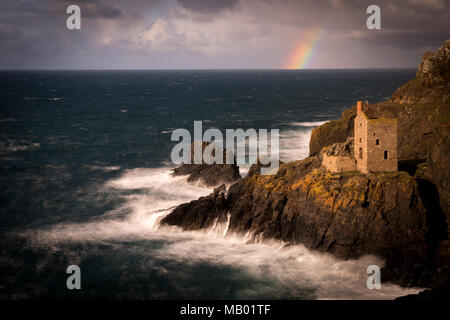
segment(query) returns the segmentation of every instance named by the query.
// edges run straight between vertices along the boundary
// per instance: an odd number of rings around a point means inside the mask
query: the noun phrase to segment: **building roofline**
[[[393,123],[391,124],[397,123],[397,119],[395,118],[368,118],[368,121],[373,124],[374,123]]]
[[[358,115],[355,116],[362,115],[365,119],[370,120],[370,118],[366,115],[364,111],[362,111],[356,114]]]

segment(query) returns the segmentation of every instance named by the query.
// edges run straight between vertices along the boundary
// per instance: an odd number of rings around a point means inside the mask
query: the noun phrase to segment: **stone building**
[[[350,171],[357,170],[363,173],[385,171],[383,172],[398,171],[397,142],[397,119],[377,118],[370,118],[364,113],[364,107],[368,104],[361,101],[357,101],[357,112],[354,124],[354,137],[351,142],[348,138],[345,144],[335,144],[324,153],[322,164],[329,170],[335,172]],[[349,146],[350,142],[352,145],[353,152],[349,152],[351,148]]]
[[[336,143],[327,149],[323,156],[322,163],[327,169],[333,172],[353,171],[356,170],[356,161],[354,158],[353,153],[354,147],[353,149],[354,137],[348,137],[345,143]]]
[[[357,101],[357,113],[354,126],[355,126],[354,133],[355,138],[354,145],[354,153],[358,170],[364,173],[371,171],[398,171],[397,144],[397,119],[377,118],[368,118],[364,111],[364,105],[362,101]]]

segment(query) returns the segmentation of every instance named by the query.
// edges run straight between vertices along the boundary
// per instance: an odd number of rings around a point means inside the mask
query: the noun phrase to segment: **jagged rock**
[[[230,215],[228,232],[251,233],[255,239],[275,238],[291,244],[301,243],[312,249],[330,252],[341,258],[356,258],[365,254],[374,254],[386,259],[386,266],[383,271],[383,281],[393,281],[400,284],[432,287],[448,282],[450,273],[450,242],[447,228],[449,220],[449,129],[450,115],[448,82],[449,78],[449,40],[435,54],[426,54],[415,79],[396,91],[391,100],[381,103],[369,105],[365,111],[368,115],[398,119],[398,151],[400,160],[426,159],[420,168],[409,173],[405,171],[364,175],[358,172],[332,173],[326,171],[320,166],[323,152],[346,152],[345,143],[329,148],[325,147],[344,141],[353,134],[353,125],[356,108],[344,111],[342,118],[325,124],[313,130],[310,142],[311,156],[304,160],[282,164],[275,175],[260,175],[258,164],[253,165],[246,178],[238,181],[229,187],[227,194],[215,192],[210,195],[180,206],[162,220],[162,224],[175,225],[190,230],[208,227],[217,221],[223,221]]]
[[[332,145],[325,149],[325,153],[329,156],[344,156],[353,157],[353,147],[354,149],[353,142],[354,138],[352,137],[348,137],[346,141],[343,143],[336,143]]]
[[[417,294],[413,294],[397,298],[394,300],[407,302],[416,301],[434,301],[432,302],[440,301],[444,302],[450,300],[450,281],[447,282],[433,289],[428,289],[421,292]]]
[[[223,193],[223,195],[226,191],[226,187],[225,184],[222,184],[218,187],[214,188],[213,193],[216,194]]]
[[[181,205],[177,207],[167,216],[162,220],[162,224],[182,226],[181,227],[186,230],[194,230],[205,229],[213,226],[216,221],[222,222],[227,220],[226,211],[227,202],[223,192],[214,192],[208,196],[199,198],[199,199]]]
[[[419,196],[423,202],[427,215],[427,226],[435,231],[428,234],[426,241],[430,248],[429,259],[426,266],[415,267],[416,272],[423,272],[422,277],[428,279],[429,283],[441,283],[450,277],[450,243],[449,239],[450,229],[450,175],[449,171],[450,143],[450,40],[447,40],[436,53],[429,52],[425,53],[416,73],[416,77],[400,88],[393,94],[391,99],[385,102],[368,105],[365,111],[368,115],[389,118],[398,118],[398,157],[400,161],[399,168],[404,163],[415,163],[416,168],[410,172],[414,177],[418,186]],[[310,150],[311,156],[317,154],[325,147],[344,140],[344,136],[353,136],[352,120],[357,110],[353,108],[345,111],[341,119],[330,122],[313,130],[310,142]],[[411,272],[401,272],[405,263],[404,257],[400,256],[397,260],[393,257],[389,261],[388,265],[383,275],[384,279],[390,279],[406,285],[411,284],[413,276]],[[410,261],[409,265],[418,265],[414,261]],[[420,168],[416,165],[421,163]]]
[[[449,85],[450,73],[450,40],[447,40],[437,52],[425,54],[424,59],[418,69],[416,78],[410,81],[395,92],[390,100],[380,103],[368,105],[365,111],[368,116],[398,119],[398,160],[424,159],[427,155],[433,132],[441,125],[450,122],[450,89]],[[331,145],[337,142],[344,142],[348,136],[353,136],[353,122],[356,112],[356,107],[344,111],[341,119],[328,122],[312,131],[310,142],[310,155],[318,154],[323,147]]]
[[[432,140],[426,162],[427,166],[425,174],[427,175],[436,186],[440,196],[440,204],[443,211],[447,213],[447,221],[450,222],[450,161],[449,157],[450,153],[450,124],[441,125],[437,130],[435,130],[432,136]]]
[[[309,141],[310,156],[316,155],[321,151],[323,147],[331,145],[339,142],[343,142],[349,137],[353,137],[354,129],[354,119],[356,115],[356,107],[345,110],[339,120],[333,120],[313,129],[311,134],[310,143]]]
[[[419,65],[415,78],[397,90],[393,95],[391,100],[396,103],[403,104],[429,103],[434,101],[436,97],[439,99],[444,95],[448,96],[449,92],[450,68],[450,40],[447,40],[439,49],[436,53],[432,52],[426,52],[423,56],[422,62]]]
[[[259,157],[256,162],[252,165],[251,166],[247,174],[247,176],[251,176],[255,174],[260,174],[261,172],[261,168],[269,168],[270,166],[270,164],[265,165],[261,164]],[[279,161],[279,165],[283,164],[285,162]]]
[[[188,175],[188,182],[201,182],[208,186],[216,186],[222,183],[230,184],[240,179],[239,168],[235,163],[231,164],[209,164],[204,163],[200,164],[184,164],[172,170],[173,176]],[[191,146],[191,159],[194,159],[194,151],[193,144]],[[209,144],[203,141],[202,146],[202,151]],[[227,154],[224,150],[223,155],[224,163],[227,155]]]
[[[368,115],[389,118],[398,118],[398,148],[399,170],[407,170],[415,177],[420,189],[421,197],[425,203],[433,225],[439,225],[436,230],[435,236],[428,240],[434,243],[435,250],[432,264],[441,269],[450,273],[450,244],[448,240],[450,233],[450,185],[449,161],[450,153],[450,89],[449,85],[450,75],[450,40],[447,40],[436,53],[426,53],[418,68],[416,77],[400,88],[395,92],[390,100],[380,103],[368,105],[365,111]],[[345,111],[341,119],[330,122],[313,130],[310,142],[310,154],[318,154],[324,147],[332,145],[337,142],[343,142],[346,135],[353,136],[353,128],[352,121],[356,111],[354,107]],[[433,277],[441,278],[442,271]],[[443,233],[446,228],[448,233]]]
[[[403,172],[369,175],[357,173],[341,174],[332,174],[320,168],[319,157],[312,157],[304,160],[283,164],[276,175],[268,176],[253,174],[231,186],[226,197],[214,194],[177,207],[174,211],[163,219],[162,224],[177,225],[188,230],[210,227],[215,219],[224,220],[227,213],[231,213],[228,232],[235,232],[243,234],[250,232],[255,238],[272,238],[282,240],[288,243],[301,243],[312,249],[330,252],[339,257],[346,258],[356,258],[365,254],[375,254],[396,262],[398,269],[390,272],[406,272],[411,261],[416,268],[407,275],[414,273],[417,282],[426,281],[419,278],[426,267],[426,262],[429,258],[428,234],[435,231],[429,229],[426,209],[422,203],[416,181],[409,175]],[[402,260],[401,265],[397,265],[399,256]]]

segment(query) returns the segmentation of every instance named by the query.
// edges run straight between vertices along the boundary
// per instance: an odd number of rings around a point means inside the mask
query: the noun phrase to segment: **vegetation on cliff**
[[[218,221],[226,221],[229,215],[229,224],[228,233],[251,234],[254,240],[267,239],[277,239],[289,243],[300,243],[317,250],[330,252],[339,257],[346,258],[356,258],[366,254],[375,254],[386,258],[388,262],[397,263],[400,255],[404,266],[410,263],[416,266],[415,274],[419,275],[425,270],[430,250],[427,239],[430,232],[435,232],[420,197],[418,185],[414,179],[405,172],[372,174],[366,175],[355,172],[333,174],[324,170],[320,165],[320,156],[283,164],[275,176],[266,176],[255,174],[245,178],[230,187],[227,194],[216,192],[210,195],[180,206],[162,220],[162,224],[177,225],[189,230],[202,229],[211,227]],[[407,284],[420,283],[420,277],[415,277],[414,283],[409,279]],[[397,272],[405,272],[404,268]]]
[[[370,116],[398,119],[398,160],[425,159],[432,144],[434,132],[442,125],[450,123],[450,88],[449,84],[450,72],[450,40],[447,40],[436,53],[426,53],[418,69],[416,77],[400,88],[395,92],[390,100],[381,103],[369,104],[365,111]],[[353,135],[353,123],[356,112],[356,107],[344,111],[341,119],[329,122],[312,130],[310,142],[310,155],[318,154],[324,147],[339,142],[344,142],[346,138]]]
[[[449,169],[448,158],[450,154],[449,91],[450,41],[446,41],[437,53],[425,54],[415,79],[398,89],[389,101],[368,105],[367,114],[374,116],[398,119],[400,172],[369,174],[365,175],[358,172],[334,173],[327,172],[321,165],[322,154],[334,143],[343,142],[353,134],[353,124],[356,108],[344,111],[342,118],[325,124],[313,130],[310,145],[310,157],[304,160],[282,164],[274,176],[259,175],[255,165],[249,172],[248,176],[231,185],[227,192],[218,189],[213,194],[180,206],[162,220],[162,224],[175,225],[191,230],[211,227],[219,221],[229,221],[228,233],[252,234],[254,240],[265,239],[277,239],[289,243],[300,243],[317,250],[330,252],[341,258],[356,258],[365,254],[375,254],[387,260],[382,278],[406,285],[434,286],[447,281],[450,269],[450,247],[448,238],[449,206]]]
[[[429,52],[425,53],[416,73],[416,77],[394,92],[390,100],[384,102],[368,105],[367,115],[398,119],[398,147],[399,169],[407,171],[413,176],[419,188],[419,195],[426,209],[428,220],[434,231],[429,233],[427,240],[432,252],[428,262],[433,266],[435,273],[430,281],[439,283],[446,280],[450,271],[450,242],[449,238],[450,230],[450,167],[449,163],[450,149],[450,40],[448,40],[435,52]],[[353,135],[351,124],[357,111],[353,108],[345,111],[341,119],[329,123],[313,130],[310,142],[310,152],[312,156],[334,142],[343,142],[346,134]]]

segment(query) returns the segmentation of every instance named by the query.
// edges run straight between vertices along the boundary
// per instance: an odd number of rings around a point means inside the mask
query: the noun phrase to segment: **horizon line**
[[[284,68],[178,68],[145,68],[141,69],[137,68],[72,68],[10,68],[0,69],[0,73],[2,71],[290,71],[288,72],[297,71],[303,71],[326,70],[370,70],[407,69],[417,69],[417,67],[367,67],[355,68],[349,67],[351,68],[298,68],[294,69]]]

